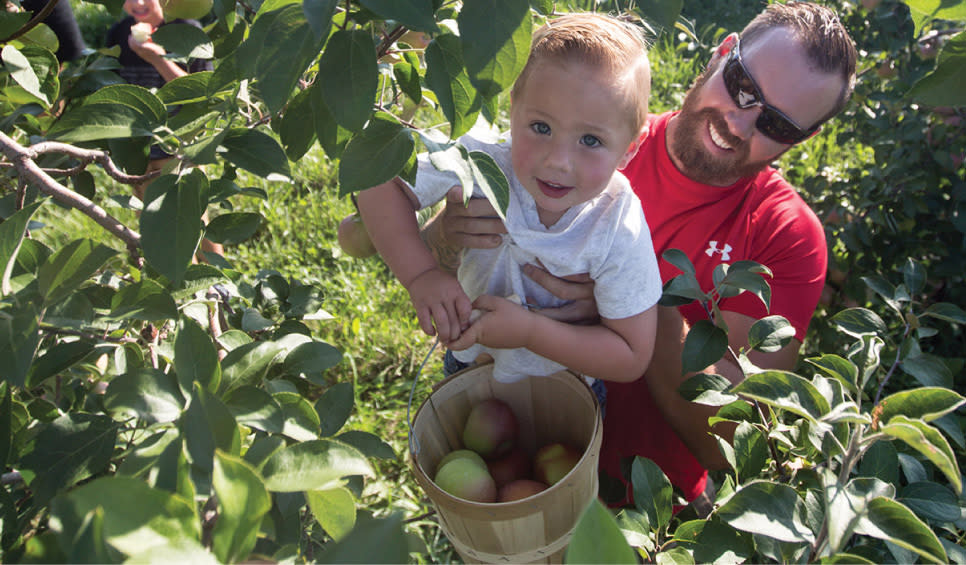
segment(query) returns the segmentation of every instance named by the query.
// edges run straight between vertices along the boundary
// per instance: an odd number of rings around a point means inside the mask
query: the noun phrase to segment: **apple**
[[[565,443],[555,442],[542,447],[535,453],[533,466],[535,479],[551,486],[558,482],[576,466],[582,455],[580,451]]]
[[[468,459],[474,462],[483,469],[487,469],[487,465],[480,455],[473,451],[466,449],[460,449],[452,451],[444,456],[436,466],[436,474],[447,463],[455,459],[462,458]]]
[[[492,459],[499,458],[510,451],[515,443],[519,427],[518,420],[510,407],[504,402],[494,397],[480,402],[473,406],[467,419],[462,435],[464,447],[475,451],[485,459]]]
[[[485,462],[490,474],[494,479],[498,488],[517,480],[529,477],[531,473],[531,457],[522,447],[516,446],[510,450],[507,454],[500,458]]]
[[[131,35],[135,42],[139,44],[142,44],[150,40],[154,29],[150,23],[146,22],[138,22],[131,27]]]
[[[507,484],[500,488],[498,492],[498,502],[508,502],[525,498],[536,494],[548,488],[546,484],[536,481],[528,479],[518,479]]]
[[[161,0],[161,4],[166,20],[180,19],[192,19],[199,20],[205,16],[211,11],[213,4],[213,0]]]
[[[496,485],[484,466],[480,466],[476,461],[467,457],[456,457],[440,467],[434,480],[438,487],[456,497],[476,502],[491,503],[496,501],[497,491]]]
[[[337,231],[338,241],[341,248],[346,254],[356,258],[364,258],[369,257],[375,254],[376,250],[362,221],[358,214],[352,213],[345,217],[340,223]]]

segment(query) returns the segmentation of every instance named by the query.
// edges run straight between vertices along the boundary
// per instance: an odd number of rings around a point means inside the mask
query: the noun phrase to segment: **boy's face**
[[[616,169],[625,165],[636,150],[638,131],[633,131],[630,123],[633,119],[611,73],[581,62],[560,62],[551,60],[541,62],[533,67],[522,88],[512,100],[511,109],[512,163],[517,177],[535,201],[541,222],[547,226],[552,225],[571,207],[595,198],[606,188]]]
[[[123,7],[124,11],[131,16],[138,22],[148,22],[157,25],[164,21],[164,15],[159,0],[125,0]]]

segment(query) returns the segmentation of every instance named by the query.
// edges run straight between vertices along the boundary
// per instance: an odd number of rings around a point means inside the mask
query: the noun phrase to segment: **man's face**
[[[676,166],[692,180],[716,186],[728,186],[745,177],[756,174],[792,146],[769,138],[755,124],[763,110],[758,105],[740,109],[726,89],[723,70],[729,54],[736,44],[733,40],[723,54],[718,50],[708,70],[702,74],[688,93],[680,113],[669,127],[668,142],[669,151]],[[744,67],[757,85],[765,101],[803,128],[811,128],[833,108],[844,86],[841,78],[812,68],[802,48],[787,30],[779,28],[766,33],[752,44],[741,44],[741,53]]]
[[[515,94],[511,104],[512,161],[515,175],[535,201],[541,222],[547,226],[553,225],[570,207],[594,199],[607,187],[617,167],[627,164],[629,147],[633,144],[636,150],[636,133],[629,124],[631,110],[625,96],[619,94],[620,86],[610,73],[585,63],[544,61],[533,68],[520,91]]]

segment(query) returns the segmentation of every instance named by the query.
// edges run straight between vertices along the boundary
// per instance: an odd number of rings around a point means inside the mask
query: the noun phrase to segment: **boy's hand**
[[[459,337],[463,329],[468,325],[472,304],[455,277],[435,267],[419,275],[409,285],[408,290],[419,320],[421,329],[428,335],[437,335],[444,345]]]
[[[473,302],[473,307],[480,311],[480,316],[454,341],[448,344],[449,348],[455,350],[463,350],[477,343],[490,347],[503,349],[525,347],[532,334],[532,324],[536,315],[520,304],[504,298],[488,295],[482,295]]]

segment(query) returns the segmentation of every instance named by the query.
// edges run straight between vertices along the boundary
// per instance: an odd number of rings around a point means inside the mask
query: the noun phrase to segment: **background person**
[[[681,110],[649,117],[650,133],[624,171],[646,209],[657,256],[670,248],[682,249],[694,264],[703,289],[711,289],[713,269],[719,264],[751,259],[772,269],[770,311],[748,292],[720,302],[732,350],[748,349],[747,332],[754,322],[769,313],[785,316],[795,329],[795,339],[776,353],[751,352],[749,356],[758,367],[792,370],[824,283],[827,253],[822,224],[797,193],[770,164],[796,143],[804,141],[847,104],[855,79],[856,50],[846,30],[831,10],[809,2],[771,4],[740,33],[728,35],[715,49],[706,70],[690,89]],[[643,379],[627,384],[608,383],[608,401],[600,466],[602,474],[624,481],[624,498],[613,503],[630,503],[632,494],[622,471],[622,462],[640,455],[654,460],[689,501],[705,490],[707,470],[727,467],[707,422],[718,408],[691,403],[679,395],[677,387],[692,375],[681,375],[681,356],[689,325],[707,316],[696,304],[678,308],[660,307],[655,355]],[[485,202],[474,202],[466,209],[449,197],[444,214],[426,227],[425,236],[443,261],[456,259],[458,248],[492,246],[502,229]],[[524,272],[556,295],[574,300],[567,308],[546,314],[569,320],[588,319],[592,282],[576,284],[558,279],[532,265]],[[725,358],[705,370],[738,382],[744,377],[736,364]],[[663,281],[680,273],[666,261],[659,261]],[[729,438],[733,430],[715,428]]]

